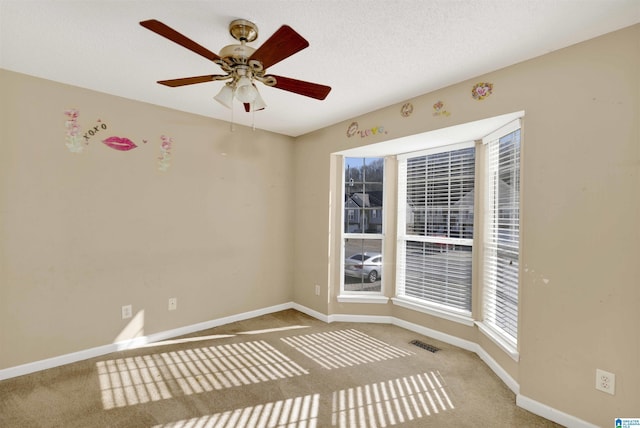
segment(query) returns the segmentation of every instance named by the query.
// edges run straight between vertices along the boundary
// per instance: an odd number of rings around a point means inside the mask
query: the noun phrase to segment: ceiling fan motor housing
[[[227,60],[231,60],[231,62],[238,64],[246,64],[248,59],[253,53],[256,49],[246,45],[242,44],[235,44],[226,46],[220,51],[219,55],[222,59]]]
[[[219,56],[226,62],[231,65],[236,64],[247,64],[248,58],[254,53],[255,49],[246,45],[246,43],[254,41],[258,35],[258,29],[255,24],[247,20],[242,19],[238,19],[231,22],[229,26],[229,31],[233,38],[239,41],[241,43],[226,46],[220,51]]]

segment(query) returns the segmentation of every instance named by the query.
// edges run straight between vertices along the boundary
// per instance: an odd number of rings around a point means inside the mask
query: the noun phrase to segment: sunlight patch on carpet
[[[413,355],[413,353],[399,348],[394,347],[354,329],[341,330],[280,338],[285,342],[326,369],[341,368]]]
[[[152,354],[141,356],[121,358],[97,362],[97,367],[104,409],[109,409],[157,401],[183,395],[189,395],[302,375],[308,372],[265,341],[246,342]]]
[[[342,390],[333,393],[332,402],[332,425],[342,428],[351,427],[382,427],[402,424],[455,408],[446,389],[444,381],[438,370],[421,374],[407,376],[395,379]]]
[[[297,397],[224,412],[155,426],[152,428],[223,428],[236,427],[251,428],[274,427],[305,427],[312,428],[317,426],[317,422],[320,394],[314,394],[301,397]]]

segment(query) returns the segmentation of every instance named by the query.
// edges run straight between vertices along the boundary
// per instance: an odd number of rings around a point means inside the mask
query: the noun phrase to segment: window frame
[[[384,202],[387,191],[387,181],[386,177],[387,171],[386,165],[388,157],[384,156],[347,156],[343,155],[341,158],[341,192],[340,227],[340,291],[337,297],[339,302],[366,303],[388,303],[388,298],[384,297],[385,285],[384,274],[389,268],[389,264],[383,261],[387,258],[384,253],[386,221],[387,216],[385,213],[386,208]],[[356,209],[347,207],[345,190],[346,180],[346,162],[348,158],[353,159],[380,159],[383,165],[382,184],[382,192],[383,204],[381,209],[375,207],[375,211],[379,211],[374,218],[380,217],[381,233],[355,233],[345,231],[345,212],[346,211],[354,211],[354,218]],[[380,251],[384,265],[383,273],[380,277],[380,290],[345,290],[345,245],[346,239],[376,240],[380,240]],[[346,215],[351,216],[349,212]]]
[[[406,233],[407,206],[407,192],[406,165],[408,159],[471,148],[477,151],[475,141],[467,141],[458,143],[442,145],[428,149],[406,153],[397,156],[397,206],[396,213],[397,217],[396,264],[396,282],[395,297],[391,300],[397,305],[470,326],[475,325],[472,316],[472,310],[474,302],[473,294],[474,252],[474,238],[456,238],[446,237],[436,238],[429,236],[412,235]],[[471,274],[469,290],[469,298],[471,302],[470,310],[466,310],[435,302],[409,296],[404,293],[404,271],[406,242],[428,242],[449,245],[462,245],[471,247]],[[477,161],[477,152],[474,164],[474,190],[477,186],[478,172],[475,168]],[[401,174],[405,174],[403,180]]]
[[[482,271],[481,278],[482,282],[481,303],[482,310],[481,321],[475,322],[479,329],[513,359],[519,362],[518,341],[521,272],[521,251],[522,247],[521,226],[521,208],[522,200],[521,196],[522,168],[522,143],[523,139],[521,119],[516,119],[484,137],[482,141],[484,154],[483,177],[483,223],[481,267]],[[498,288],[497,281],[498,260],[501,260],[498,242],[491,239],[499,234],[499,228],[491,228],[492,218],[495,218],[495,210],[490,209],[501,196],[495,197],[495,190],[491,191],[491,174],[499,176],[501,164],[498,152],[498,158],[491,158],[489,152],[491,144],[500,144],[500,139],[520,130],[517,164],[518,172],[518,216],[517,223],[518,235],[516,285],[517,295],[515,306],[516,316],[515,337],[492,322],[490,318],[497,315],[490,313],[497,304],[495,297]],[[513,308],[500,308],[496,311],[513,311]],[[492,160],[497,161],[496,165],[489,165]],[[514,284],[507,284],[507,286],[514,286]],[[514,250],[513,245],[509,249]]]

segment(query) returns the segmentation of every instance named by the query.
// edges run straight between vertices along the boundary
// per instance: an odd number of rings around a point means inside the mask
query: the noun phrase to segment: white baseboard
[[[392,317],[392,324],[423,335],[458,347],[472,352],[476,353],[513,392],[517,395],[519,392],[519,385],[516,380],[511,377],[482,347],[476,343],[469,341],[450,335],[416,324]]]
[[[111,344],[92,348],[76,352],[50,358],[29,363],[0,370],[0,380],[4,380],[44,370],[64,365],[97,357],[118,351],[117,344]]]
[[[571,415],[567,414],[549,406],[536,401],[518,393],[516,397],[516,403],[518,406],[535,414],[569,428],[599,428],[599,427]]]
[[[298,304],[294,304],[294,308],[313,317],[328,323],[335,322],[372,323],[391,324],[397,326],[460,348],[476,353],[512,391],[517,395],[519,394],[519,384],[478,344],[413,323],[390,316],[374,316],[360,315],[340,314],[324,315]]]
[[[428,328],[418,324],[413,323],[393,317],[392,317],[392,324],[397,326],[435,339],[458,347],[469,351],[476,352],[477,344],[457,337]]]
[[[329,322],[342,322],[365,323],[388,324],[392,324],[392,317],[386,316],[360,315],[338,314],[333,314],[329,316]]]
[[[326,323],[330,323],[329,316],[326,315],[311,309],[305,306],[295,303],[294,302],[292,308],[298,311],[308,315],[312,317],[322,321]]]
[[[100,356],[126,349],[130,349],[152,343],[192,333],[289,309],[294,309],[326,323],[337,322],[374,323],[391,324],[452,345],[476,353],[516,395],[516,404],[520,407],[542,417],[570,428],[597,428],[597,426],[538,402],[523,395],[519,394],[519,385],[479,344],[400,319],[389,316],[375,316],[340,314],[327,315],[293,302],[287,302],[282,304],[234,315],[157,333],[129,340],[92,348],[85,350],[4,369],[0,369],[0,380],[3,380]]]
[[[324,315],[298,304],[294,304],[294,308],[313,317],[328,323],[337,322],[372,323],[391,324],[452,345],[476,353],[511,390],[514,394],[519,395],[519,384],[478,344],[413,323],[404,320],[389,316],[374,316],[342,314]]]
[[[326,316],[296,303],[293,308],[325,322],[357,322],[388,323],[446,343],[476,353],[482,360],[505,384],[516,396],[516,404],[526,410],[550,420],[571,428],[598,428],[579,419],[519,394],[519,383],[505,371],[479,344],[413,323],[390,316],[368,316],[341,314]]]
[[[0,380],[3,380],[28,374],[43,370],[52,368],[101,356],[122,350],[134,348],[175,337],[200,331],[235,322],[249,319],[268,314],[294,308],[295,304],[291,302],[282,304],[208,321],[152,334],[145,336],[101,346],[33,362],[0,370]]]
[[[474,351],[505,384],[518,397],[520,388],[518,382],[514,379],[478,344],[474,344],[476,345],[476,350]]]
[[[119,350],[126,349],[164,340],[212,328],[269,314],[293,308],[294,304],[292,301],[282,304],[229,316],[166,331],[161,332],[119,343]]]

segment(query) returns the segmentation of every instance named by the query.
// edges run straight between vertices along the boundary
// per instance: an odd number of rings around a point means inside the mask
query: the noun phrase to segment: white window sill
[[[482,322],[475,322],[481,332],[488,338],[493,342],[502,350],[510,356],[515,362],[519,362],[519,353],[516,348],[515,345],[503,338],[489,326]]]
[[[337,300],[341,303],[363,303],[384,304],[388,304],[389,298],[385,296],[381,295],[354,294],[342,294],[337,296]]]
[[[470,314],[453,312],[433,306],[417,301],[396,297],[391,299],[394,304],[406,308],[442,318],[469,326],[474,326],[474,321]]]

